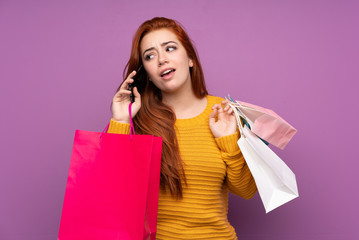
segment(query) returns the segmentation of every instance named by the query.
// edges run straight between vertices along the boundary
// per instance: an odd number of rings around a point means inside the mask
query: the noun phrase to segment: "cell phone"
[[[140,81],[139,80],[139,77],[143,68],[143,65],[139,65],[141,66],[137,69],[136,74],[133,78],[134,80],[134,82],[129,84],[129,90],[131,91],[130,98],[131,103],[133,103],[135,101],[135,97],[133,92],[133,88],[136,86],[136,82]]]

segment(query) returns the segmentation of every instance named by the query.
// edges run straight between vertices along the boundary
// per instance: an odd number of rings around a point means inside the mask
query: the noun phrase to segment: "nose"
[[[168,63],[168,60],[166,54],[164,52],[160,52],[159,54],[158,61],[159,66],[161,66],[165,64],[166,63]]]

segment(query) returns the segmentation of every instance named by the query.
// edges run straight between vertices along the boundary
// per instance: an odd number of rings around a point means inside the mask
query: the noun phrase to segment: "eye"
[[[175,46],[169,46],[165,49],[170,52],[175,50],[178,48]]]
[[[148,54],[146,55],[145,56],[145,60],[147,61],[151,60],[154,56],[153,54]]]

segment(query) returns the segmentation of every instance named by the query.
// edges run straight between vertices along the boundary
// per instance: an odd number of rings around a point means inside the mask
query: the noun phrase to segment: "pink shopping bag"
[[[272,110],[268,109],[252,104],[241,101],[237,101],[236,107],[245,115],[246,119],[251,127],[251,131],[261,138],[279,148],[284,149],[294,135],[296,134],[297,130]]]
[[[155,239],[156,232],[159,186],[161,162],[162,138],[146,135],[128,135],[104,133],[100,139],[101,133],[88,131],[76,130],[62,213],[58,240],[83,240],[87,239],[96,240],[130,240]]]

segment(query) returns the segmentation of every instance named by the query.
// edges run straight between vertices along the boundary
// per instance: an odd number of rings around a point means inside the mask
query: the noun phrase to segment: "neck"
[[[188,106],[194,104],[192,103],[198,99],[192,91],[190,92],[185,93],[187,94],[174,93],[176,94],[166,94],[162,93],[163,102],[174,110],[184,108]]]
[[[201,113],[205,108],[207,104],[207,102],[206,97],[202,98],[198,98],[191,89],[191,91],[188,91],[184,94],[177,93],[165,94],[162,93],[162,100],[167,106],[171,107],[175,114],[177,119],[185,119],[194,117]]]

